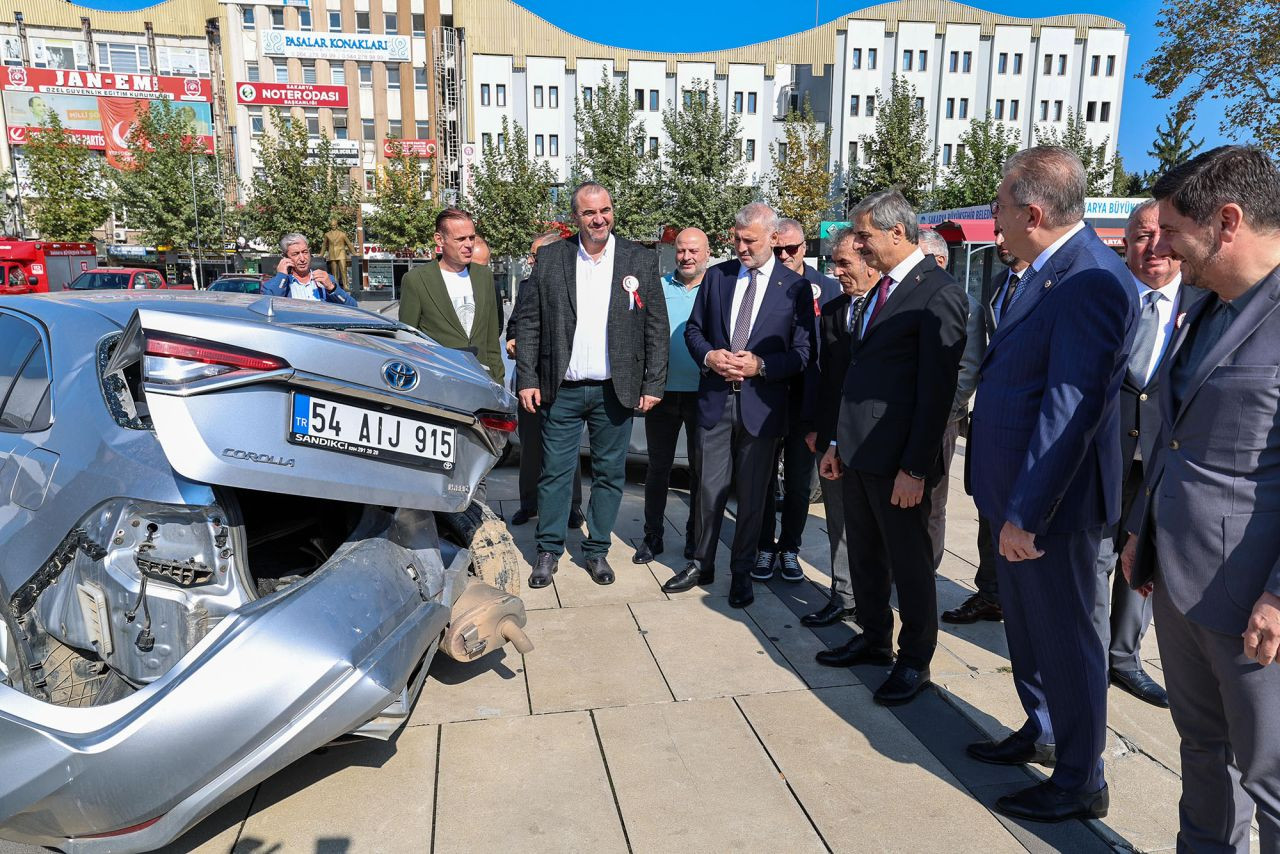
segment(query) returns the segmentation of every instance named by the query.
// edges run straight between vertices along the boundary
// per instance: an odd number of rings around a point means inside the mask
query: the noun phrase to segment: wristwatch
[[[761,357],[757,356],[758,364],[758,376],[762,379],[766,379],[766,372],[765,363]]]
[[[921,473],[910,470],[906,470],[902,470],[910,477],[917,480],[924,480],[926,476],[924,473]]]

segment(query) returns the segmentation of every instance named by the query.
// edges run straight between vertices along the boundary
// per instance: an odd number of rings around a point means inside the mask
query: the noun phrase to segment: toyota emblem
[[[416,369],[407,363],[398,361],[390,361],[383,366],[383,378],[387,385],[394,390],[405,391],[412,389],[417,385],[419,377]]]

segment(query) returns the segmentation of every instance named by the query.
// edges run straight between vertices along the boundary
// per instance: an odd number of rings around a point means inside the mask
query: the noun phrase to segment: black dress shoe
[[[568,521],[569,528],[581,528],[585,523],[585,516],[580,506],[573,506],[571,510]]]
[[[662,539],[658,538],[651,539],[646,537],[637,548],[631,562],[638,564],[646,564],[654,560],[655,556],[660,555],[664,550],[664,545]]]
[[[990,764],[1005,765],[1021,765],[1033,762],[1051,768],[1055,763],[1055,749],[1053,744],[1039,744],[1015,732],[999,742],[990,740],[967,745],[966,752],[973,758]]]
[[[918,669],[904,664],[899,660],[887,679],[873,694],[873,700],[878,704],[884,706],[902,705],[911,701],[931,682],[929,668]]]
[[[1163,708],[1169,708],[1169,700],[1165,689],[1153,680],[1144,670],[1140,669],[1133,671],[1121,671],[1112,668],[1109,672],[1109,679],[1111,683],[1116,685],[1144,702]]]
[[[747,573],[734,572],[732,576],[729,598],[729,605],[734,608],[744,608],[754,602],[754,595],[752,585],[752,576]]]
[[[944,611],[941,615],[941,621],[952,624],[970,624],[981,620],[990,621],[1003,621],[1002,609],[999,603],[993,603],[986,600],[979,594],[975,593],[969,597],[958,607]]]
[[[1097,792],[1085,794],[1066,791],[1048,779],[1036,785],[1012,794],[1000,797],[995,804],[995,811],[1012,818],[1041,822],[1059,822],[1072,819],[1100,819],[1107,815],[1109,807],[1109,793],[1106,784]]]
[[[695,586],[711,584],[714,580],[714,570],[703,572],[699,567],[696,562],[690,561],[683,570],[675,575],[662,585],[662,590],[669,593],[682,592],[691,589]]]
[[[802,616],[800,621],[803,626],[814,627],[829,626],[841,621],[847,617],[853,617],[855,612],[855,608],[845,608],[832,599],[822,609]]]
[[[538,556],[528,581],[529,588],[542,588],[551,584],[553,575],[556,571],[558,562],[558,556],[550,553],[540,552]]]
[[[873,646],[864,634],[859,634],[841,646],[831,650],[823,650],[817,653],[815,657],[817,662],[826,666],[837,667],[847,667],[860,664],[889,665],[894,662],[894,654],[891,649]]]
[[[515,525],[522,525],[526,523],[531,519],[537,516],[536,510],[531,512],[521,507],[513,516],[511,522]]]
[[[600,585],[608,585],[613,583],[615,579],[613,571],[604,557],[586,558],[585,563],[587,569],[593,580]]]

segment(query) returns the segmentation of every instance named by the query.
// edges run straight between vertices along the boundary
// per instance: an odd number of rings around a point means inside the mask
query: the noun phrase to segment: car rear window
[[[115,273],[87,272],[81,274],[71,285],[72,289],[125,289],[129,287],[130,273]]]

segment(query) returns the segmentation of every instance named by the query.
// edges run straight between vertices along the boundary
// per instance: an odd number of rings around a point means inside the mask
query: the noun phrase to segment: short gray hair
[[[1018,205],[1036,204],[1044,210],[1044,225],[1050,228],[1060,228],[1073,225],[1084,217],[1087,180],[1084,168],[1078,156],[1069,150],[1060,146],[1043,145],[1018,151],[1007,159],[1002,170],[1005,178],[1009,179],[1009,193]]]
[[[283,235],[279,243],[282,256],[287,254],[289,246],[299,243],[309,243],[305,235],[295,232]]]
[[[920,231],[915,211],[901,193],[896,188],[874,192],[865,197],[854,207],[849,216],[852,223],[864,214],[868,214],[875,228],[885,231],[892,229],[895,224],[902,224],[907,241],[913,244],[918,243]]]
[[[1125,226],[1125,236],[1128,238],[1130,230],[1138,220],[1140,218],[1149,211],[1158,207],[1158,200],[1152,198],[1144,201],[1131,210]]]
[[[853,240],[856,236],[855,228],[849,227],[842,228],[830,233],[829,236],[831,249],[833,254],[839,247],[845,243]]]
[[[940,256],[944,259],[939,266],[945,267],[949,259],[949,247],[945,239],[936,231],[932,229],[921,229],[919,237],[919,247],[927,254],[933,256]]]
[[[773,233],[778,231],[780,223],[776,212],[768,205],[762,202],[751,202],[740,209],[735,216],[735,227],[744,229],[754,223],[758,223],[762,225],[766,233]]]
[[[777,226],[777,231],[793,229],[799,232],[803,237],[805,234],[803,224],[797,219],[788,217],[784,218],[779,218]]]

